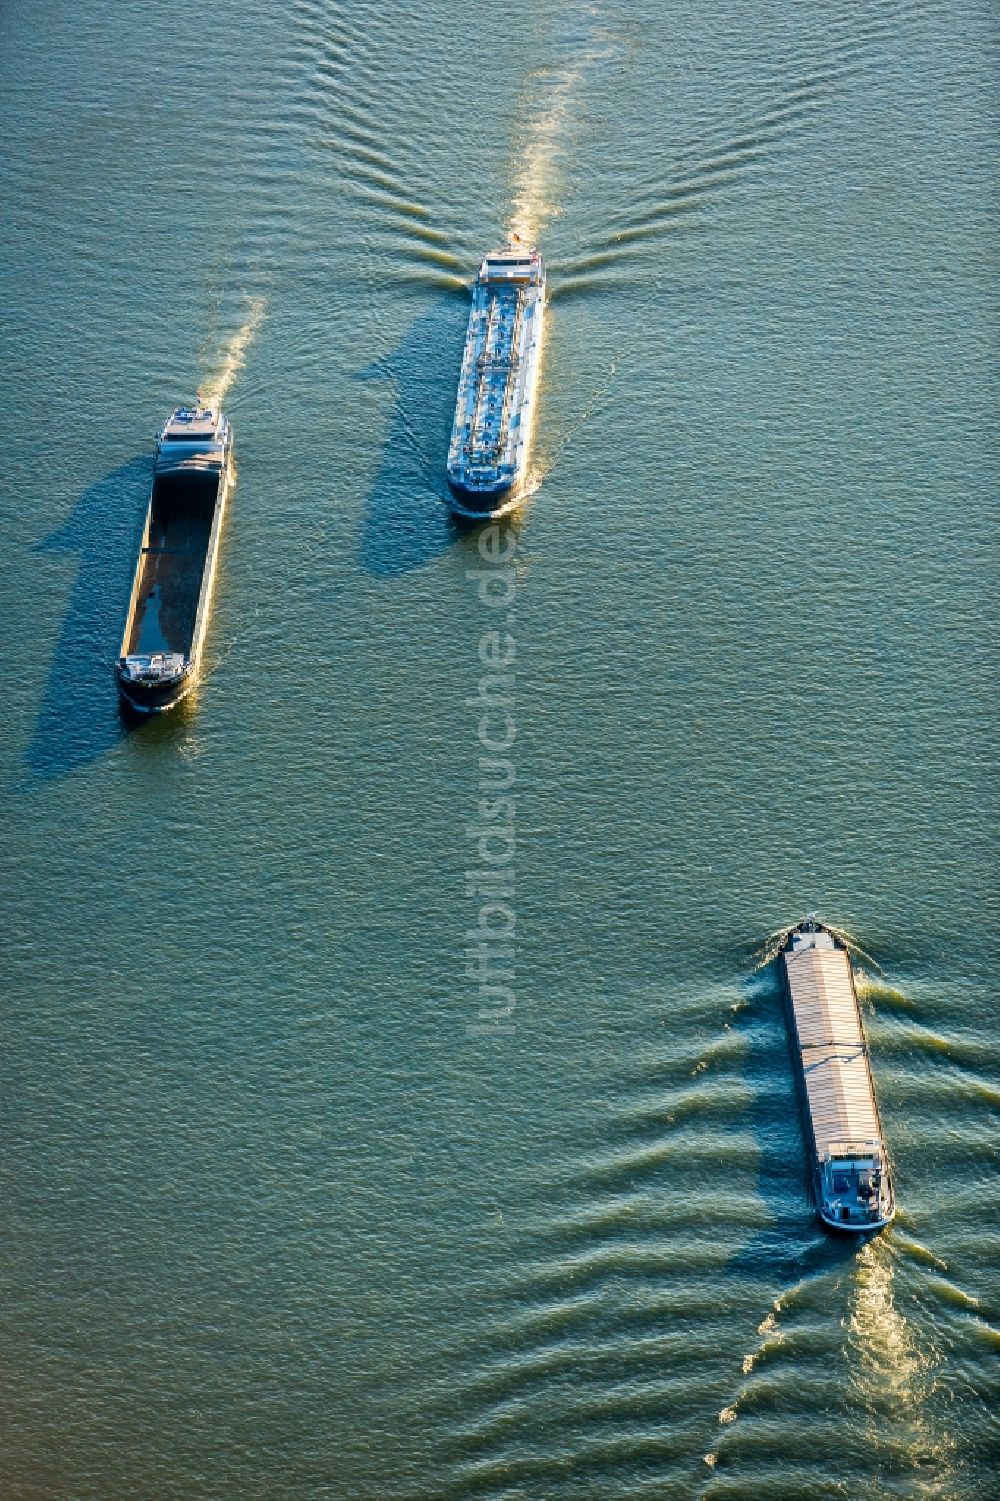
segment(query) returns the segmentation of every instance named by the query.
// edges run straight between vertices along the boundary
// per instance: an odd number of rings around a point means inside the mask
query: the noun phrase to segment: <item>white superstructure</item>
[[[231,435],[229,422],[216,403],[179,407],[173,411],[157,439],[155,474],[203,472],[208,473],[221,473],[228,463],[231,446]]]

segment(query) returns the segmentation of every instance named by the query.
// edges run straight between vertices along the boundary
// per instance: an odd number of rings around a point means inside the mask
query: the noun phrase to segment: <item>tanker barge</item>
[[[453,496],[452,510],[470,519],[497,518],[512,509],[522,497],[527,469],[540,360],[544,309],[545,273],[541,253],[512,244],[485,257],[475,280],[447,464],[447,478]]]
[[[153,483],[116,673],[120,696],[131,709],[144,714],[164,712],[182,700],[197,682],[208,617],[223,515],[233,475],[232,434],[229,421],[213,403],[175,409],[157,440]]]
[[[892,1220],[896,1208],[849,953],[840,937],[814,919],[808,919],[790,933],[780,953],[789,1016],[791,1043],[801,1090],[810,1154],[811,1175],[820,1220],[832,1229],[856,1233],[878,1231]]]

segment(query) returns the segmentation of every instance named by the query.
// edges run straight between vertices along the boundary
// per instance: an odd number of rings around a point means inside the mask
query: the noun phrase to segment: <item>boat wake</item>
[[[237,375],[244,365],[247,350],[263,320],[266,304],[265,297],[256,296],[249,299],[248,313],[240,329],[231,337],[214,366],[212,373],[202,381],[199,392],[199,400],[208,403],[223,403]]]
[[[804,919],[800,918],[770,933],[752,954],[754,962],[752,973],[756,973],[770,965],[777,957],[787,942],[790,936]],[[876,960],[864,950],[854,937],[847,931],[836,926],[823,918],[823,926],[843,944],[853,959],[859,960],[871,966],[881,975],[883,971]],[[808,916],[818,919],[817,914],[809,914]]]
[[[561,65],[538,70],[529,77],[522,101],[522,115],[528,119],[527,130],[516,146],[511,212],[507,226],[508,234],[534,246],[548,223],[562,211],[561,192],[564,161],[578,113],[578,94],[588,71],[611,55],[618,42],[596,6],[584,4],[581,17],[584,29],[582,39],[575,41],[572,52]],[[541,100],[541,107],[532,112],[531,102]]]
[[[508,235],[533,246],[547,222],[560,211],[555,192],[559,160],[564,148],[566,124],[570,117],[572,101],[581,77],[581,66],[574,66],[564,70],[552,80],[536,74],[536,81],[544,88],[548,82],[547,109],[534,120],[531,134],[518,155],[519,172],[514,187],[512,212],[507,226]]]
[[[886,43],[894,29],[897,7],[889,4],[860,24],[852,14],[817,31],[810,27],[797,36],[795,26],[775,32],[775,65],[763,69],[753,107],[733,115],[721,109],[718,120],[676,142],[668,158],[661,138],[651,138],[645,150],[635,150],[635,157],[649,164],[645,171],[633,172],[627,205],[607,219],[599,236],[582,249],[587,262],[620,263],[632,249],[641,253],[645,246],[655,252],[657,241],[664,241],[693,222],[723,194],[742,187],[763,171],[776,153],[793,147],[798,133],[809,128],[836,96],[865,72],[877,69]],[[582,274],[585,262],[572,266],[573,275]]]
[[[855,1389],[866,1414],[871,1443],[890,1447],[895,1470],[906,1472],[916,1488],[909,1494],[926,1497],[951,1495],[949,1455],[954,1442],[931,1426],[926,1400],[934,1389],[933,1369],[937,1361],[919,1346],[895,1299],[893,1284],[898,1253],[887,1238],[869,1242],[858,1254],[854,1296],[848,1324],[848,1347]]]
[[[568,257],[551,257],[556,276],[553,291],[558,298],[595,297],[631,286],[634,296],[630,316],[616,345],[609,373],[597,381],[588,411],[558,445],[563,448],[604,401],[613,399],[618,371],[630,370],[636,360],[647,310],[659,302],[678,273],[666,252],[682,235],[705,233],[712,213],[731,195],[754,186],[766,192],[770,165],[782,153],[796,149],[799,140],[840,94],[878,66],[895,23],[895,7],[890,5],[860,28],[854,17],[817,34],[813,29],[796,38],[794,26],[780,65],[764,72],[756,99],[735,115],[720,107],[717,119],[673,141],[659,127],[640,140],[630,136],[623,143],[618,175],[630,185],[620,207],[603,218],[594,231],[577,242]],[[567,85],[556,98],[551,117],[540,123],[536,158],[526,154],[526,166],[538,171],[539,185],[534,194],[522,190],[529,223],[533,203],[550,204],[560,142],[569,128],[559,113],[568,114],[576,85],[573,73],[566,73]],[[639,63],[634,86],[642,88],[642,69]]]
[[[425,134],[413,131],[407,117],[407,93],[387,83],[407,66],[399,51],[398,22],[385,7],[368,13],[363,21],[331,9],[326,0],[298,0],[296,20],[300,70],[296,108],[306,126],[308,148],[321,181],[334,187],[348,208],[341,226],[341,237],[352,238],[368,292],[367,306],[379,345],[389,350],[398,336],[381,305],[387,284],[401,289],[465,291],[465,259],[455,252],[451,235],[435,224],[425,198],[433,198],[435,178]]]
[[[919,1346],[894,1296],[894,1276],[899,1253],[888,1237],[866,1243],[855,1258],[845,1319],[841,1323],[847,1334],[836,1353],[848,1366],[852,1399],[849,1409],[858,1415],[866,1449],[876,1472],[907,1476],[913,1497],[944,1497],[952,1494],[954,1443],[932,1417],[929,1401],[934,1390],[935,1355]],[[828,1267],[818,1278],[806,1278],[777,1295],[757,1330],[757,1343],[742,1359],[742,1382],[732,1401],[717,1413],[717,1426],[722,1432],[701,1459],[712,1473],[721,1464],[731,1479],[744,1454],[738,1418],[752,1426],[775,1419],[775,1398],[797,1403],[804,1351],[821,1339],[826,1320],[818,1314],[834,1297],[841,1278]],[[824,1343],[820,1359],[827,1362],[834,1356],[833,1344]],[[778,1323],[783,1312],[792,1315],[792,1325],[784,1331]],[[715,1494],[715,1475],[701,1490],[704,1495]]]
[[[755,1348],[743,1357],[742,1370],[744,1377],[750,1377],[756,1365],[784,1343],[785,1335],[778,1326],[778,1317],[787,1304],[792,1300],[805,1284],[800,1282],[792,1288],[778,1295],[774,1300],[768,1313],[757,1328],[758,1340]],[[736,1421],[740,1402],[749,1389],[745,1384],[732,1403],[721,1410],[718,1415],[718,1425],[727,1426]],[[710,1468],[714,1468],[718,1460],[718,1447],[703,1455],[704,1463]]]

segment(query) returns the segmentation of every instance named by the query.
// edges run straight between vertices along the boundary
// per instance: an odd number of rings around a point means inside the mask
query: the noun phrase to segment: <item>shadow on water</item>
[[[441,295],[413,324],[396,349],[359,373],[360,380],[390,383],[395,399],[379,467],[367,499],[360,546],[360,562],[365,571],[379,577],[397,577],[427,564],[453,544],[461,534],[446,504],[445,464],[468,311],[468,298],[464,288],[460,294]]]
[[[756,1190],[769,1214],[769,1223],[744,1243],[729,1268],[791,1285],[851,1259],[858,1248],[853,1236],[841,1240],[824,1231],[818,1222],[809,1175],[805,1127],[789,1043],[781,984],[776,964],[772,963],[746,983],[744,994],[750,1003],[741,1009],[733,1023],[733,1032],[744,1044],[745,1079],[753,1093],[740,1123],[759,1143],[761,1153]]]
[[[42,781],[58,778],[101,757],[129,731],[119,712],[113,672],[151,480],[151,462],[148,455],[131,460],[83,492],[66,522],[36,545],[35,552],[79,554],[79,565],[25,761],[28,772]]]

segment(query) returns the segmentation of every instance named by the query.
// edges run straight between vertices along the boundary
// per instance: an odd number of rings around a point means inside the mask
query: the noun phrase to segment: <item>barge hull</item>
[[[789,1023],[789,1033],[800,1091],[810,1159],[810,1173],[820,1219],[830,1228],[851,1233],[875,1232],[891,1221],[895,1209],[887,1159],[849,953],[835,935],[816,923],[795,930],[783,951],[781,964]]]
[[[118,690],[126,706],[140,714],[163,713],[191,693],[198,679],[214,581],[222,523],[232,474],[229,425],[217,410],[180,409],[167,425],[160,440],[152,488],[117,667]]]
[[[447,477],[455,513],[473,520],[496,518],[513,509],[524,494],[536,402],[543,330],[545,273],[540,254],[512,245],[485,258],[474,286],[448,457]]]

